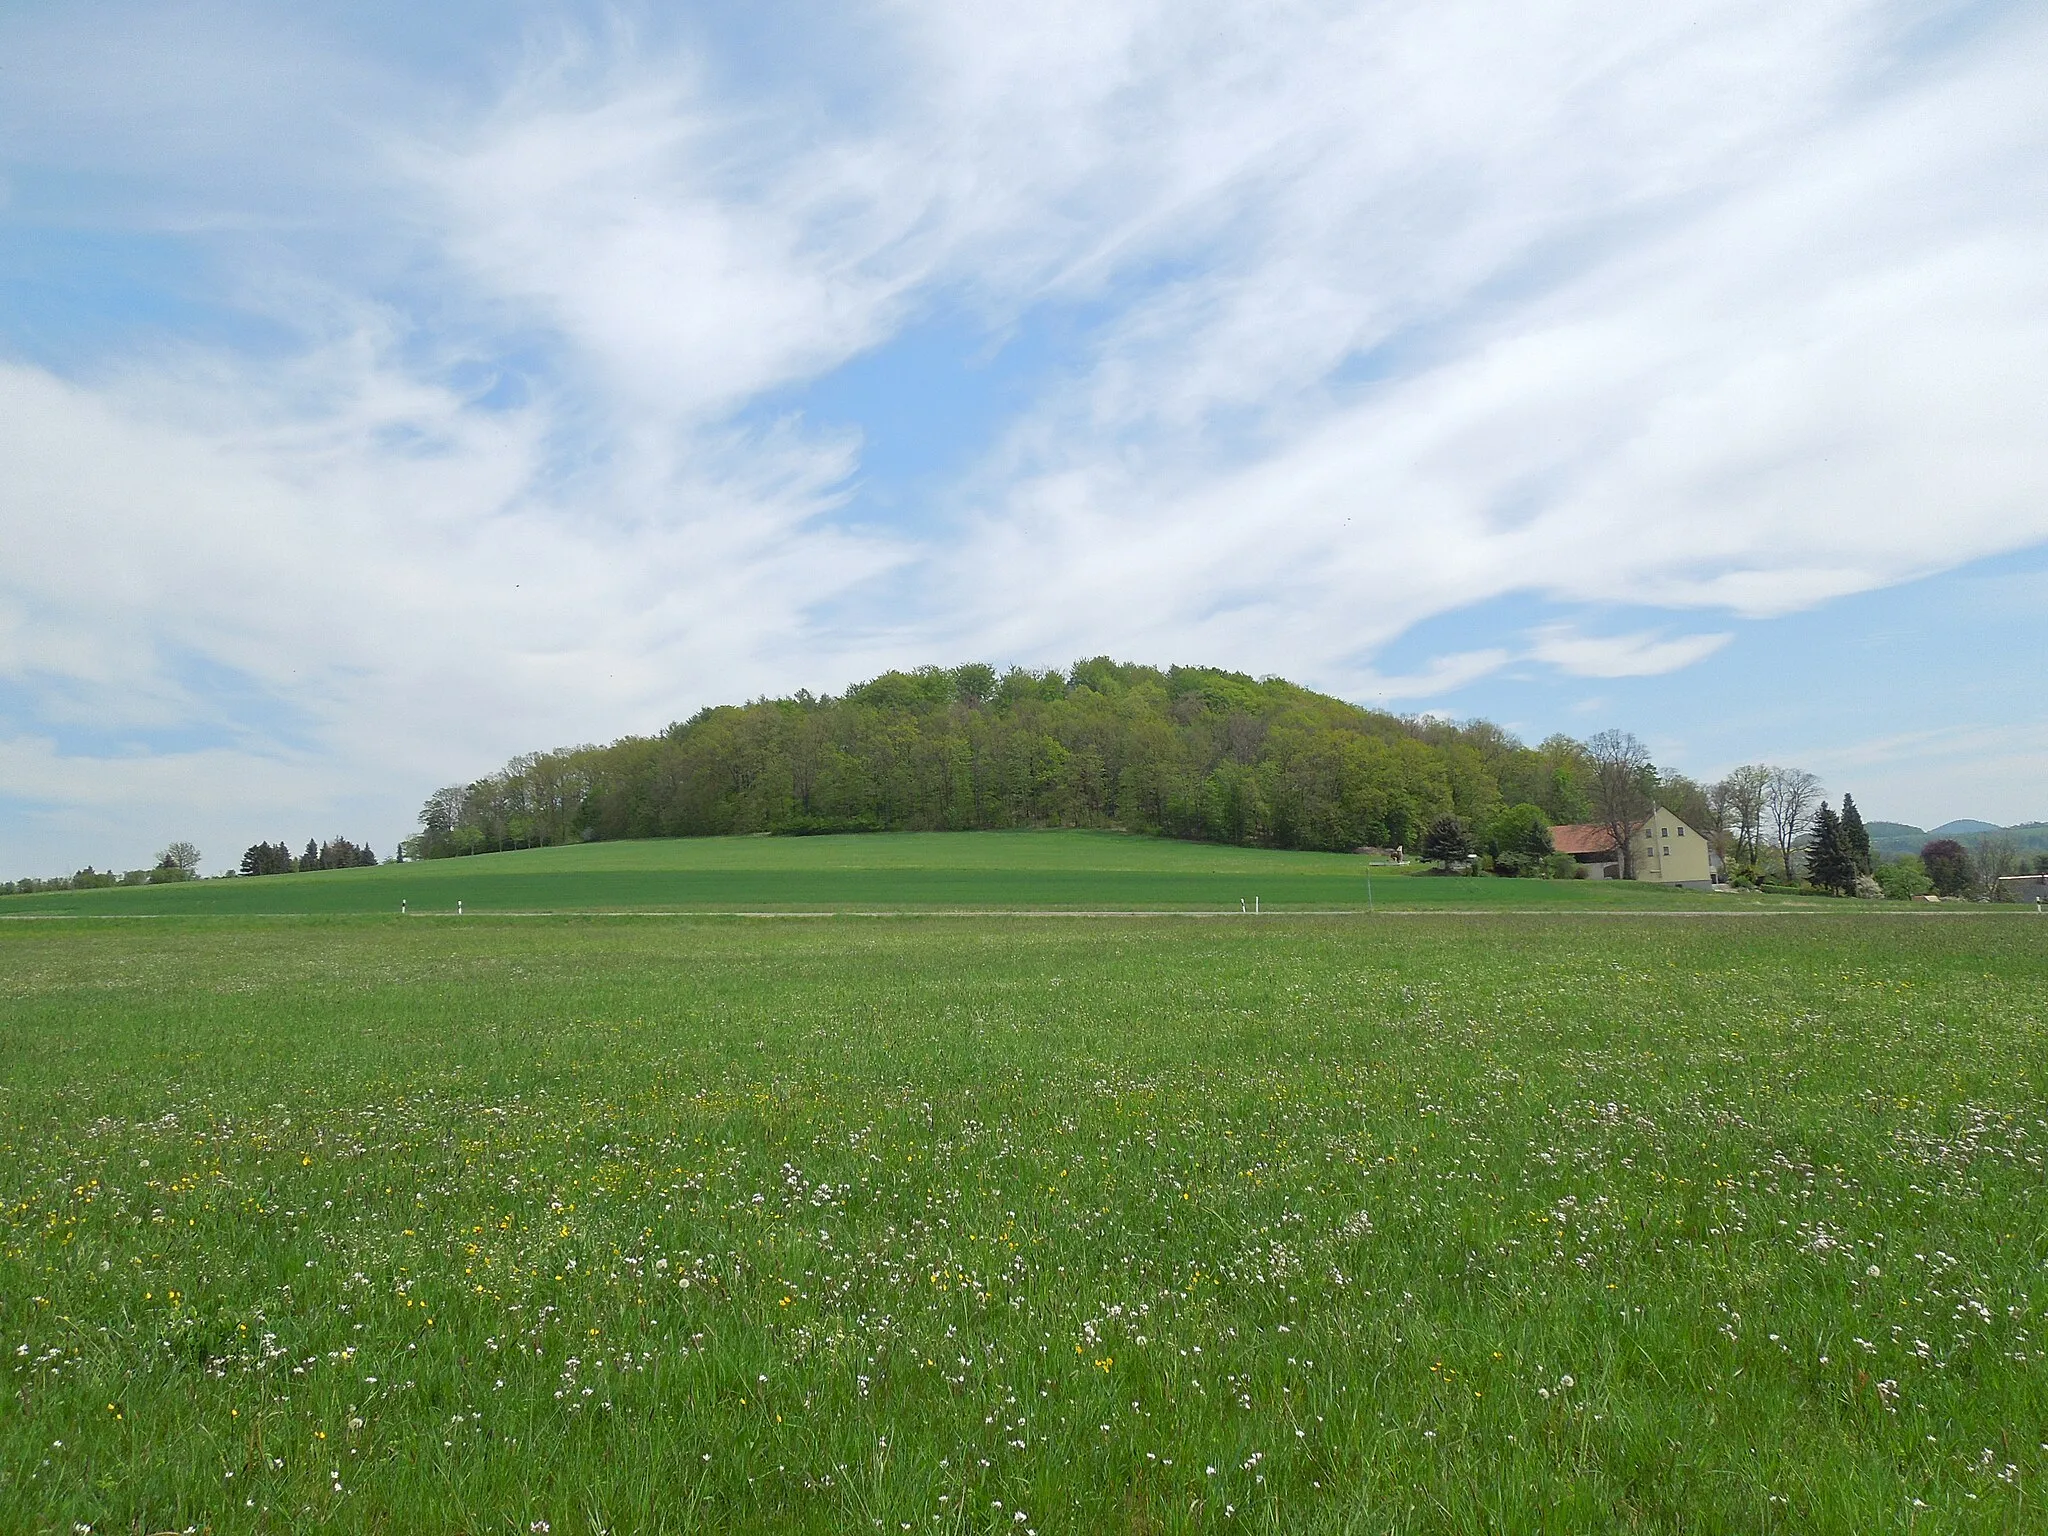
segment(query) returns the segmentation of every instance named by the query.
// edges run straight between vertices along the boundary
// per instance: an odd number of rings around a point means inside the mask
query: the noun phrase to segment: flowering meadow
[[[812,1532],[2043,1531],[2048,1516],[2048,922],[1987,911],[1884,915],[1852,910],[1704,918],[1554,915],[1216,919],[166,919],[0,922],[0,1530],[11,1532]]]
[[[1613,880],[1440,878],[1414,860],[1399,866],[1349,855],[1195,843],[1084,829],[777,837],[695,837],[581,844],[297,874],[200,880],[131,888],[54,891],[0,898],[0,915],[259,917],[370,914],[582,914],[635,911],[924,911],[1173,910],[1229,912],[1256,901],[1263,910],[1364,911],[1376,908],[1718,911],[1790,905],[1824,906],[1827,900],[1702,893]]]

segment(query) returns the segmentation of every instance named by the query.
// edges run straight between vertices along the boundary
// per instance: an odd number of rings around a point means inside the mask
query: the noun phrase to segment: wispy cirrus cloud
[[[1699,634],[1670,639],[1649,633],[1602,636],[1585,635],[1562,625],[1545,627],[1533,634],[1529,655],[1574,676],[1601,678],[1658,676],[1689,666],[1722,648],[1732,637],[1731,633]]]
[[[109,27],[43,11],[0,21],[17,84],[0,110],[18,286],[48,319],[0,326],[0,527],[0,732],[22,848],[56,848],[91,823],[110,839],[243,838],[226,809],[177,827],[176,761],[243,783],[249,815],[317,817],[351,784],[398,821],[423,790],[528,746],[657,725],[702,703],[957,653],[1045,663],[1099,651],[1275,670],[1361,697],[1429,701],[1530,664],[1579,678],[1659,676],[1721,654],[1734,627],[2048,540],[2041,417],[2048,394],[2046,26],[2031,12],[1840,0],[1799,8],[1709,0],[1652,9],[1588,0],[1526,12],[1468,3],[1171,7],[1131,1],[1011,12],[910,3],[754,18],[554,6],[397,19],[314,7],[283,17],[209,6]],[[940,313],[1021,365],[985,436],[958,444],[942,482],[875,487],[860,420],[810,420],[803,389],[914,341]],[[1392,666],[1402,635],[1521,594],[1572,613]],[[132,814],[64,790],[66,759],[80,783],[133,783]],[[938,402],[981,363],[906,383]],[[1671,614],[1621,635],[1585,609]]]

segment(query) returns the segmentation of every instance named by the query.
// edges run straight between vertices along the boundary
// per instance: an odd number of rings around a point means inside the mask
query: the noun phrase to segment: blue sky
[[[1559,5],[1054,3],[1034,10],[899,0],[876,6],[13,5],[0,15],[0,692],[0,874],[139,864],[176,836],[227,866],[249,841],[347,833],[388,850],[427,793],[528,749],[654,729],[703,705],[939,660],[1058,665],[1095,653],[1279,673],[1368,704],[1496,719],[1528,737],[1630,727],[1668,764],[1706,778],[1745,760],[1796,763],[1886,820],[2047,818],[2048,379],[2048,15],[2023,4],[1564,0]]]

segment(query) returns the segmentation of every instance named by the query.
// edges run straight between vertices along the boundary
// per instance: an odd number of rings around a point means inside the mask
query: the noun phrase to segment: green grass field
[[[935,917],[872,922],[356,917],[0,922],[0,1529],[10,1532],[1267,1531],[2040,1531],[2047,1473],[2048,923],[2019,913],[1879,913],[1835,905],[1694,923],[1586,909],[1216,922]],[[918,839],[891,866],[867,839],[859,889],[914,889]],[[752,842],[765,864],[699,872],[788,892],[786,843]],[[507,856],[506,905],[550,908],[539,856]],[[120,898],[344,887],[348,875],[111,894]],[[630,888],[628,866],[565,869],[577,900]],[[1127,901],[1041,867],[1042,884],[1091,909]],[[1112,889],[1190,889],[1148,865]]]
[[[0,914],[304,914],[387,912],[453,913],[460,900],[467,912],[984,909],[1133,909],[1231,911],[1256,896],[1269,910],[1366,908],[1367,861],[1350,855],[1276,852],[1083,830],[774,838],[709,838],[591,844],[315,874],[0,898]],[[1412,865],[1372,869],[1373,898],[1395,906],[1727,908],[1735,898],[1609,882],[1441,878]]]

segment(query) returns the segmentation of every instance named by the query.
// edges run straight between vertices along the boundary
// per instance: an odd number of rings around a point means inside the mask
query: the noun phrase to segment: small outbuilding
[[[1634,880],[1701,890],[1713,889],[1717,861],[1706,837],[1661,806],[1653,805],[1650,815],[1636,834],[1631,852]],[[1591,878],[1622,878],[1622,858],[1606,825],[1587,823],[1555,826],[1551,834],[1555,851],[1572,856]]]

